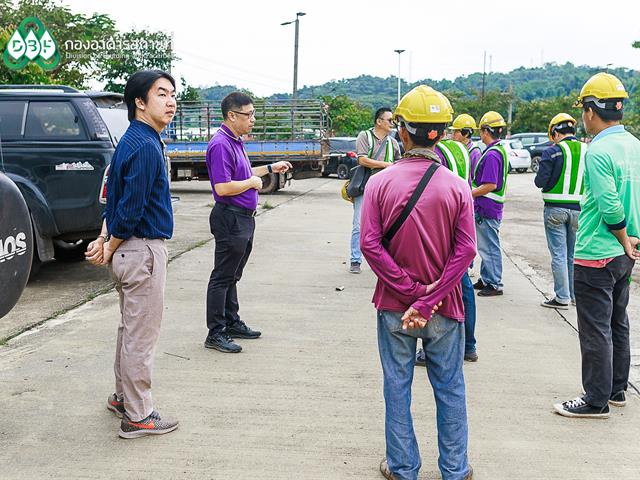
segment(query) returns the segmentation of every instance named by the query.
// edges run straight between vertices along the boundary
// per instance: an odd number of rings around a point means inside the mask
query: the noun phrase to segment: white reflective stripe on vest
[[[585,163],[584,158],[587,150],[584,145],[580,150],[580,157],[576,181],[574,188],[575,188],[577,192],[571,192],[571,184],[573,161],[573,155],[568,145],[563,142],[559,142],[557,145],[562,149],[566,163],[564,172],[563,187],[562,193],[541,193],[544,200],[568,201],[577,202],[581,200],[582,196],[580,193],[582,186],[585,168]]]
[[[449,148],[446,143],[442,143],[438,143],[440,150],[445,156],[452,167],[452,171],[462,178],[468,180],[470,173],[470,158],[469,153],[467,149],[464,145],[460,144],[463,148],[459,148],[459,150],[462,154],[465,164],[464,163],[465,172],[459,172],[459,166],[452,151]],[[461,147],[457,143],[456,146]]]
[[[495,193],[491,192],[490,192],[483,195],[482,196],[490,199],[498,203],[504,203],[505,199],[505,196],[496,195]]]
[[[395,159],[395,154],[391,138],[388,134],[386,137],[386,145],[385,158],[381,161],[389,162],[393,162]],[[379,161],[379,159],[372,158],[375,148],[375,142],[373,133],[370,129],[365,131],[367,136],[368,141],[370,146],[368,157]]]

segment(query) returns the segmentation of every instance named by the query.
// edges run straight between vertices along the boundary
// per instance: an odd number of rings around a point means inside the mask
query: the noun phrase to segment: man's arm
[[[215,183],[214,187],[217,194],[222,197],[227,196],[233,196],[238,195],[252,188],[258,190],[262,187],[262,179],[258,176],[255,175],[245,180],[239,181],[230,181],[223,183]]]
[[[534,181],[535,186],[546,192],[551,186],[548,185],[552,175],[554,162],[553,161],[552,154],[559,153],[562,157],[562,153],[557,151],[554,147],[549,147],[543,151],[537,172]]]
[[[497,188],[497,184],[495,183],[485,183],[476,188],[472,190],[472,194],[473,198],[480,197],[478,196],[483,196],[493,191]]]
[[[261,177],[270,173],[283,173],[293,168],[292,164],[287,161],[280,161],[269,165],[271,166],[271,172],[269,170],[269,166],[265,165],[256,167],[252,167],[252,171],[253,175]]]
[[[376,275],[394,294],[399,300],[405,303],[410,303],[425,294],[427,286],[413,280],[395,261],[382,245],[383,231],[383,225],[379,205],[376,197],[377,189],[369,184],[365,190],[361,214],[361,250],[369,265]]]
[[[389,164],[389,163],[372,159],[368,156],[371,149],[366,131],[362,131],[358,136],[356,142],[356,148],[358,164],[367,167],[377,169],[386,168]]]

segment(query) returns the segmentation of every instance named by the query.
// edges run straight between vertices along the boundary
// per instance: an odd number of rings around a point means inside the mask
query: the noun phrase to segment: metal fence
[[[244,138],[248,140],[322,139],[326,137],[328,118],[326,108],[320,100],[298,100],[294,102],[290,100],[256,100],[254,104],[256,121],[252,132]],[[168,141],[186,142],[208,141],[217,130],[223,120],[219,101],[207,101],[205,102],[179,102],[175,116],[171,124],[167,127],[166,134]]]

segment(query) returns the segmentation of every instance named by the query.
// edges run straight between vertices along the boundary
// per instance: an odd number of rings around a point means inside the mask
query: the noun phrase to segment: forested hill
[[[593,74],[605,69],[601,67],[577,66],[570,63],[559,65],[550,63],[540,68],[519,68],[507,73],[488,73],[485,79],[485,90],[507,92],[511,86],[516,98],[526,101],[565,96],[580,90],[585,81]],[[368,107],[395,104],[397,92],[397,78],[393,76],[384,78],[362,75],[355,78],[330,81],[322,85],[314,86],[305,86],[299,90],[299,97],[304,98],[344,95]],[[482,72],[459,77],[454,80],[442,80],[424,79],[408,84],[402,81],[402,89],[404,93],[418,84],[426,84],[445,92],[458,92],[466,96],[477,96],[482,88]],[[623,68],[609,69],[609,71],[620,78],[629,92],[633,93],[640,83],[640,71]],[[233,86],[215,86],[199,90],[204,99],[219,100],[236,87]],[[270,98],[289,98],[289,93],[273,94]]]

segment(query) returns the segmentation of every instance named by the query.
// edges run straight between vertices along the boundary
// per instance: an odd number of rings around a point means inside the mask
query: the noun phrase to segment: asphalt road
[[[16,307],[0,321],[0,341],[57,316],[75,306],[83,303],[110,288],[111,282],[105,268],[97,268],[83,261],[55,261],[42,267],[40,274],[30,282]],[[537,289],[551,297],[553,293],[550,259],[547,247],[542,220],[542,202],[538,189],[533,185],[533,173],[520,174],[514,173],[510,177],[501,237],[505,254],[512,258]],[[170,258],[176,258],[185,252],[212,240],[209,230],[208,218],[213,202],[208,182],[175,182],[172,187],[172,195],[180,197],[175,206],[175,235],[168,243]],[[294,181],[284,189],[272,195],[260,196],[260,208],[263,212],[305,194],[326,184],[341,181],[333,177]],[[632,298],[629,310],[631,327],[632,351],[632,378],[640,387],[640,301],[638,296],[640,280],[640,268],[635,268],[632,287]],[[572,309],[564,315],[567,321],[575,326],[575,313]],[[348,260],[348,248],[349,238],[344,239],[345,261]]]

